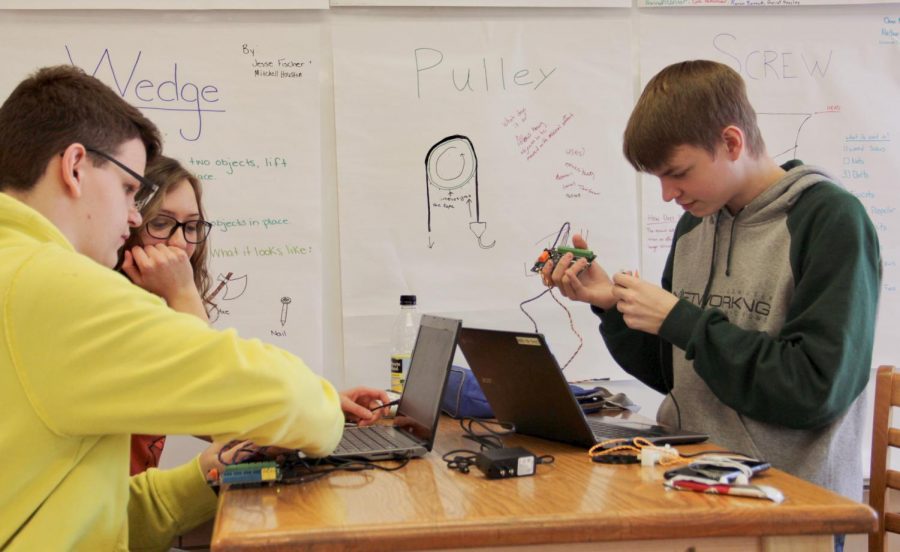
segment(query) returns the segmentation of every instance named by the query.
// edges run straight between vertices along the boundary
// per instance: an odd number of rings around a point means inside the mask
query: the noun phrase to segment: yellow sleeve
[[[246,438],[257,444],[301,449],[314,456],[332,451],[341,437],[343,422],[339,396],[331,384],[313,372],[295,355],[260,341],[240,338],[234,330],[215,331],[194,316],[173,312],[159,298],[131,284],[125,277],[82,256],[56,247],[46,247],[20,268],[10,289],[6,315],[11,358],[32,408],[51,431],[65,436],[109,434],[181,434],[210,435],[220,442]]]
[[[187,532],[213,517],[216,511],[217,497],[207,484],[199,464],[199,456],[191,461],[174,469],[164,470],[152,468],[131,478],[128,508],[129,540],[129,549],[143,551],[169,551],[174,538]]]

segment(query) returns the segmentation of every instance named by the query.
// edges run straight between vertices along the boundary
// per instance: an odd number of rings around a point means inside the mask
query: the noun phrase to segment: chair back
[[[890,503],[888,499],[890,490],[900,490],[900,471],[889,469],[889,451],[891,447],[900,449],[900,420],[892,424],[891,409],[900,405],[900,374],[894,366],[880,366],[877,372],[876,379],[870,481],[870,505],[877,513],[879,520],[878,532],[869,535],[869,552],[884,552],[887,532],[900,534],[900,513],[886,511],[886,504]]]

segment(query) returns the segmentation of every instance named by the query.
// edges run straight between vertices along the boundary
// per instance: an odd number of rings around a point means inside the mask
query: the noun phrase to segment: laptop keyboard
[[[378,425],[362,428],[352,428],[345,430],[344,434],[335,452],[336,453],[346,453],[363,452],[407,448],[408,444],[401,443],[395,439],[396,431],[391,426]]]
[[[669,435],[664,429],[658,426],[647,426],[644,428],[639,428],[625,427],[607,423],[587,417],[588,423],[595,436],[599,439],[624,438],[628,439],[636,437],[661,437]]]

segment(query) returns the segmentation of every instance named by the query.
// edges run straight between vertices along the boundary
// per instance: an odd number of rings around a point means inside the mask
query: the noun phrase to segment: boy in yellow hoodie
[[[142,224],[136,197],[146,201],[155,186],[141,177],[146,163],[160,154],[161,140],[155,125],[98,80],[71,66],[43,68],[20,84],[0,107],[0,401],[5,406],[0,429],[0,450],[7,450],[0,475],[0,550],[123,550],[129,548],[128,510],[141,519],[132,523],[132,547],[164,548],[170,537],[206,516],[214,502],[204,484],[200,459],[168,472],[153,470],[128,481],[130,434],[211,434],[217,442],[247,438],[255,443],[301,449],[312,455],[328,454],[340,439],[344,419],[341,409],[366,418],[368,401],[387,397],[364,393],[343,397],[292,354],[256,340],[241,339],[234,331],[216,331],[194,316],[174,312],[162,299],[131,284],[124,276],[111,270],[131,228]],[[196,502],[206,492],[205,505]]]

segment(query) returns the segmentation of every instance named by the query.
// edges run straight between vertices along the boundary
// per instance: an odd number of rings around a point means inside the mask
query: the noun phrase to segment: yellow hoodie
[[[0,192],[0,405],[0,450],[4,450],[0,480],[0,550],[123,550],[128,548],[128,507],[148,519],[149,528],[133,521],[131,528],[140,527],[142,541],[152,542],[154,533],[167,535],[185,521],[177,507],[190,484],[196,489],[198,466],[195,461],[167,475],[161,471],[133,481],[129,492],[129,446],[131,434],[201,434],[225,441],[236,438],[304,450],[313,455],[330,453],[341,436],[343,418],[336,390],[290,353],[256,340],[240,339],[233,330],[215,331],[194,316],[172,312],[161,299],[131,284],[125,277],[76,252],[58,229],[37,211]]]

